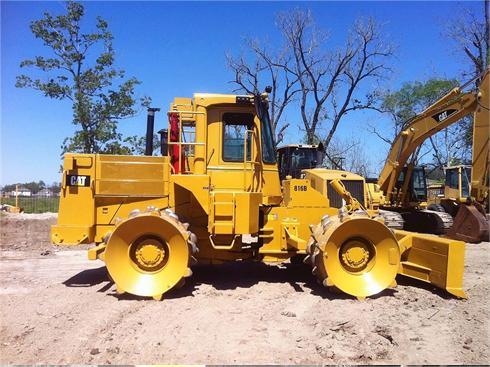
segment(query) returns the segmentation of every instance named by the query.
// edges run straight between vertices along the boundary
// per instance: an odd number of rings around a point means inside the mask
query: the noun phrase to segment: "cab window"
[[[243,113],[225,113],[223,116],[223,160],[230,162],[244,162],[245,150],[247,155],[246,160],[251,161],[252,139],[252,134],[254,118],[253,114]]]
[[[449,187],[454,189],[458,189],[459,187],[459,179],[458,170],[456,169],[448,169],[446,172],[446,174],[445,185]]]

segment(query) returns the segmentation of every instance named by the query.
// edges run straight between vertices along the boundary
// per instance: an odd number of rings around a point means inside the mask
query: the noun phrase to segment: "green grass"
[[[57,213],[59,204],[59,197],[19,197],[18,202],[18,206],[24,209],[24,213],[39,213],[50,212]],[[15,198],[1,198],[1,204],[6,204],[15,206]]]

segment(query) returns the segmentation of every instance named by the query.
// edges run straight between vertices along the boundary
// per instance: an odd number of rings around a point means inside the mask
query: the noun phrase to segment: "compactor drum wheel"
[[[312,228],[312,235],[307,247],[308,257],[304,260],[313,266],[313,272],[324,286],[334,286],[346,293],[356,297],[362,298],[376,294],[389,287],[396,285],[395,279],[400,261],[400,252],[398,244],[392,232],[383,224],[375,220],[365,217],[357,217],[347,218],[343,221],[338,217],[330,218],[326,216],[318,226]]]
[[[192,273],[189,267],[195,260],[192,255],[197,251],[194,235],[186,230],[187,225],[182,224],[174,213],[154,210],[146,213],[135,212],[127,219],[119,223],[107,241],[107,246],[104,257],[108,271],[115,283],[119,293],[125,292],[140,296],[150,296],[160,300],[163,294],[175,286],[182,283],[184,278],[190,276]]]

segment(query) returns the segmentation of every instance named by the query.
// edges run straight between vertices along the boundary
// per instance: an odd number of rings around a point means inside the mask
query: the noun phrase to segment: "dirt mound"
[[[22,250],[45,251],[51,249],[50,226],[56,223],[57,217],[57,213],[28,214],[24,213],[7,213],[1,212],[0,217],[1,234],[0,241],[0,250]]]

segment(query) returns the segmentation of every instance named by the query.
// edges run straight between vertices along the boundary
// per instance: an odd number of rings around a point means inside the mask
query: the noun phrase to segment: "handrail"
[[[178,147],[177,151],[179,160],[183,158],[187,161],[187,167],[191,168],[187,156],[183,156],[184,148],[182,147],[191,146],[205,146],[205,142],[185,142],[184,135],[185,131],[184,127],[189,125],[184,122],[193,122],[195,128],[196,119],[194,118],[190,119],[189,116],[201,115],[205,116],[205,112],[201,111],[193,111],[181,110],[175,109],[168,112],[168,115],[173,114],[177,114],[178,118],[179,126],[179,130],[178,141],[171,141],[171,134],[168,134],[167,138],[167,142],[168,146],[176,146]],[[182,163],[180,163],[180,167],[179,171],[183,170],[182,169]],[[194,136],[196,137],[196,132],[194,132]],[[175,175],[175,171],[173,168],[173,172]],[[186,165],[184,162],[184,169]]]
[[[247,174],[246,174],[248,170],[247,167],[247,163],[250,164],[255,165],[256,161],[252,161],[252,151],[250,152],[251,156],[251,160],[249,161],[247,160],[248,150],[248,143],[247,145],[249,135],[251,136],[251,140],[249,141],[254,141],[255,135],[255,131],[253,130],[246,130],[244,138],[244,170],[243,168],[244,174],[244,185],[243,187],[245,192],[247,189]],[[252,168],[250,168],[250,172],[254,173],[253,172]]]

